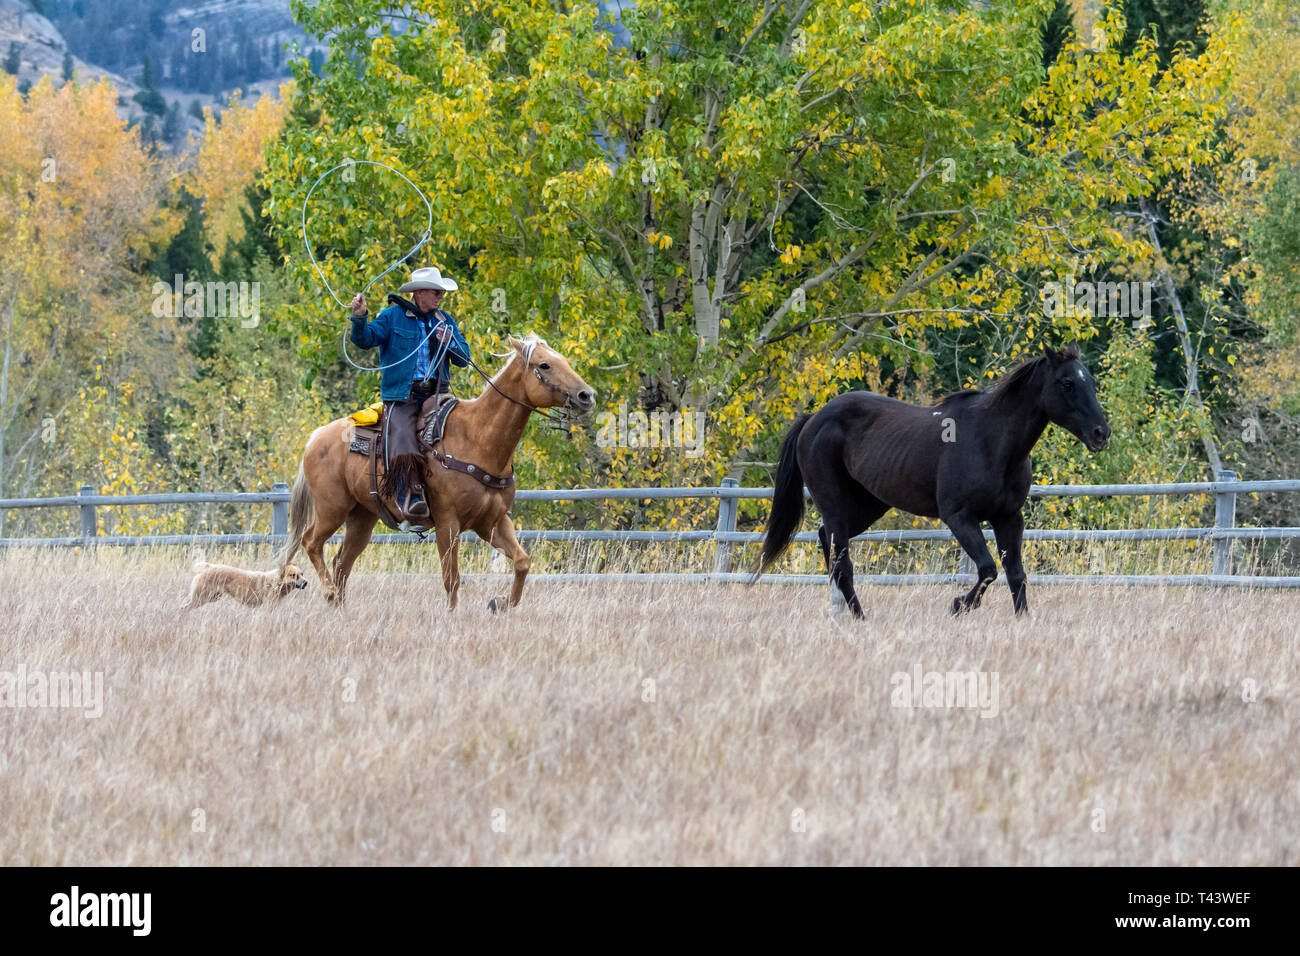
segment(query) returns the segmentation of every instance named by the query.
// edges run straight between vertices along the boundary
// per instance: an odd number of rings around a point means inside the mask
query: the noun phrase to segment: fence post
[[[80,538],[87,539],[96,537],[98,533],[95,506],[91,504],[84,504],[79,506],[80,510]],[[82,485],[78,492],[78,497],[94,495],[94,487],[90,485]]]
[[[720,497],[716,533],[731,532],[736,531],[736,519],[738,507],[738,499],[734,497]],[[732,551],[732,543],[715,540],[715,573],[727,573],[731,571]],[[739,484],[738,480],[733,478],[723,478],[721,484],[722,488],[736,488]]]
[[[961,548],[958,574],[963,576],[970,575],[975,575],[977,570],[973,561],[963,548]]]
[[[277,500],[272,502],[272,534],[274,538],[285,537],[289,534],[289,520],[288,516],[289,502]],[[289,486],[283,482],[275,482],[272,491],[278,493],[285,493],[289,492]]]
[[[1235,515],[1236,491],[1215,493],[1215,533],[1235,527]],[[1215,536],[1213,546],[1213,575],[1232,575],[1232,550],[1233,538],[1222,538]],[[1237,471],[1223,470],[1217,473],[1217,482],[1235,482],[1239,478]]]

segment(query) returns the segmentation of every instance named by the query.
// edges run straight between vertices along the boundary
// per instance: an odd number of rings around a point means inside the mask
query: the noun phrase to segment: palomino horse
[[[276,560],[282,568],[302,546],[319,576],[327,602],[341,604],[352,565],[369,542],[378,514],[370,494],[368,457],[349,452],[352,421],[343,417],[315,430],[308,440],[291,495],[291,536]],[[564,358],[531,333],[524,341],[510,336],[511,352],[504,367],[487,383],[478,398],[460,401],[449,413],[441,441],[444,452],[491,475],[513,475],[513,456],[532,412],[561,406],[585,413],[595,407],[594,391],[571,368]],[[516,495],[513,483],[502,489],[487,487],[474,476],[444,467],[432,454],[425,452],[424,479],[450,608],[456,607],[460,578],[457,555],[460,531],[470,529],[514,561],[515,578],[508,602],[511,607],[519,603],[531,560],[518,541],[508,511]],[[346,522],[345,537],[334,559],[332,576],[323,558],[323,544]]]
[[[985,544],[981,522],[992,524],[1017,616],[1027,611],[1026,577],[1022,564],[1023,507],[1033,479],[1029,454],[1049,422],[1067,429],[1095,453],[1105,447],[1112,433],[1096,397],[1095,380],[1083,364],[1076,343],[1026,361],[989,391],[964,391],[950,395],[935,406],[924,408],[865,391],[848,392],[833,399],[818,412],[797,417],[782,445],[768,530],[756,579],[787,549],[803,518],[805,484],[823,518],[818,537],[831,580],[832,614],[847,606],[856,618],[863,615],[854,587],[848,544],[892,508],[943,520],[979,571],[976,584],[966,595],[954,599],[951,608],[955,615],[978,607],[985,589],[997,578],[996,566]]]

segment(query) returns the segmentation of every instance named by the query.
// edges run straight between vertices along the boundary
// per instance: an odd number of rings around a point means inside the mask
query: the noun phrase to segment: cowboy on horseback
[[[361,349],[380,347],[381,385],[384,427],[385,472],[379,493],[396,501],[400,510],[411,519],[426,521],[430,515],[422,482],[424,455],[417,432],[422,403],[431,395],[437,395],[439,403],[450,393],[449,363],[464,367],[471,361],[468,345],[452,316],[439,308],[446,292],[458,289],[457,282],[441,275],[437,268],[414,269],[410,280],[399,288],[400,293],[411,293],[411,301],[396,294],[389,294],[391,305],[368,323],[368,308],[364,294],[358,293],[351,302],[351,341]]]
[[[506,555],[515,568],[509,596],[489,603],[491,609],[518,605],[531,562],[517,538],[509,510],[515,498],[514,457],[532,415],[563,407],[584,415],[595,408],[595,392],[571,367],[565,357],[531,333],[522,340],[509,335],[509,357],[493,377],[481,372],[487,382],[477,397],[456,401],[450,397],[438,407],[443,416],[441,435],[425,446],[429,464],[423,474],[449,608],[455,608],[460,581],[458,550],[461,533],[470,531]],[[358,430],[352,416],[344,416],[313,430],[306,443],[289,500],[290,535],[275,559],[283,570],[301,546],[306,551],[329,603],[342,603],[353,564],[370,541],[383,504],[375,493],[374,437],[367,433],[364,449],[354,440]],[[363,331],[379,326],[391,340],[407,316],[390,316],[361,327]],[[324,560],[324,545],[345,524],[346,532],[330,568]],[[405,395],[411,394],[413,372],[407,371]],[[387,344],[399,356],[401,345]],[[408,350],[420,340],[413,334]]]

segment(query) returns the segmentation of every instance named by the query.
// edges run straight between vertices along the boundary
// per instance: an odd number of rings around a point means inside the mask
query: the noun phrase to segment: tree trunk
[[[1213,475],[1216,479],[1223,466],[1213,435],[1208,432],[1209,417],[1199,388],[1195,354],[1191,344],[1189,330],[1173,278],[1167,269],[1161,269],[1158,275],[1169,299],[1184,357],[1186,377],[1186,394],[1195,404],[1202,417],[1202,441]],[[1145,218],[1153,247],[1158,254],[1163,252],[1158,238],[1155,215],[1151,213],[1145,198],[1141,201],[1141,209]]]

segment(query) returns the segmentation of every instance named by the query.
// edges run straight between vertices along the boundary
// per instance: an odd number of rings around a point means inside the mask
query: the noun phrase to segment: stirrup
[[[402,518],[402,524],[398,524],[398,531],[403,531],[420,538],[422,542],[433,533],[433,528],[430,528],[428,524],[411,524],[406,518]]]
[[[418,498],[414,496],[408,491],[403,502],[399,506],[403,515],[419,519],[426,519],[430,517],[430,513],[427,502],[422,498]],[[423,514],[413,508],[417,505],[422,509]]]

